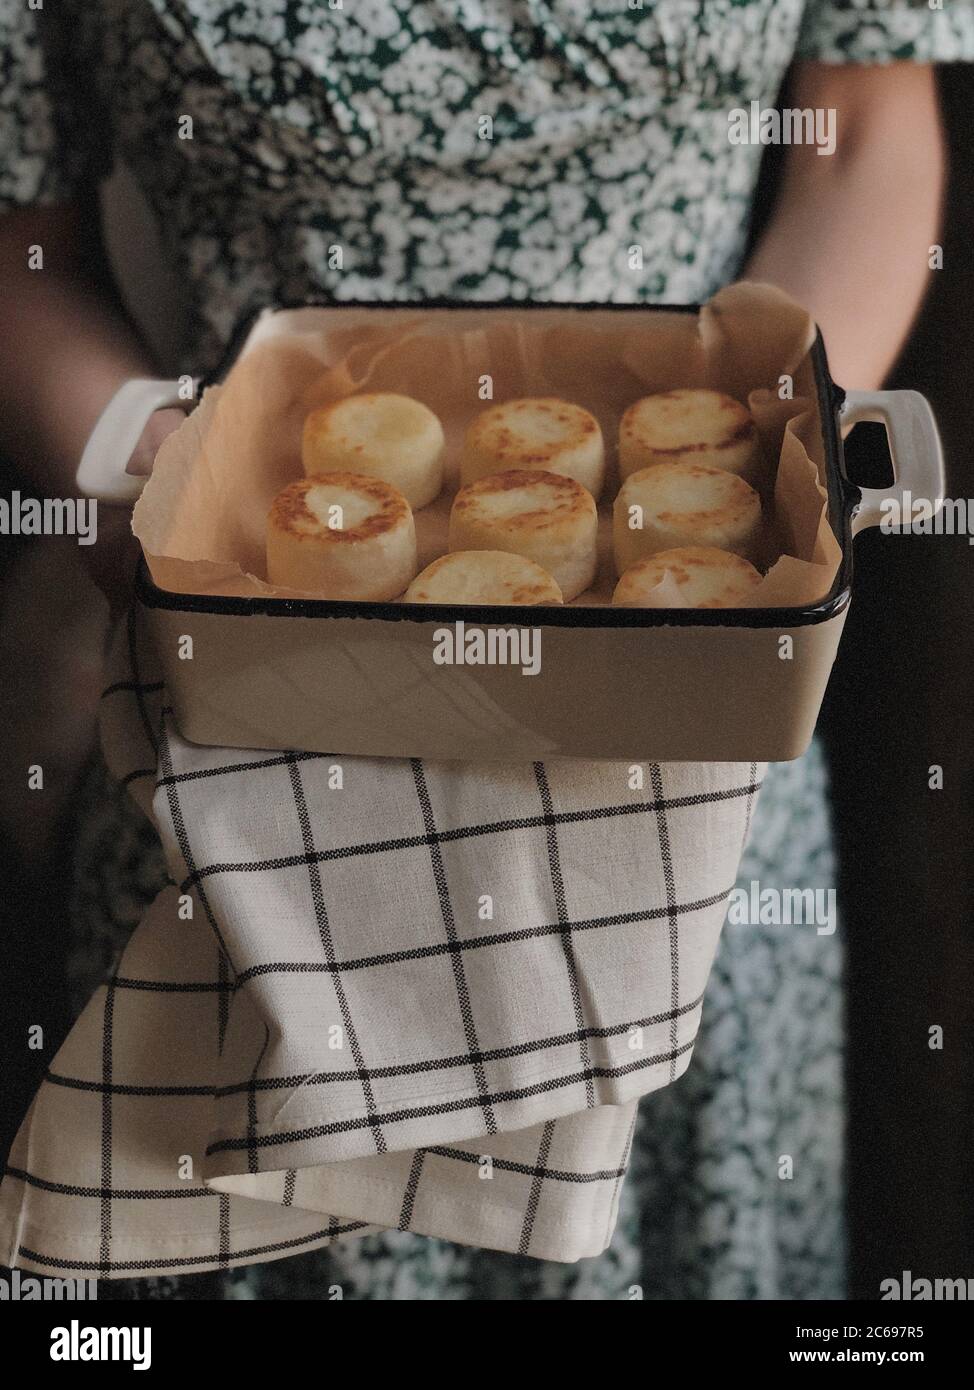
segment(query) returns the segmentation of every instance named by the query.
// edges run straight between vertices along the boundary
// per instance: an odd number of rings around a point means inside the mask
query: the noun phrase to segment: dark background
[[[967,1277],[974,1274],[974,1205],[971,1176],[974,1129],[974,834],[974,550],[967,536],[884,536],[872,529],[856,540],[854,600],[820,725],[829,751],[841,865],[840,886],[848,964],[851,1110],[850,1197],[854,1293],[873,1298],[880,1280],[910,1268],[918,1277]],[[974,70],[943,68],[940,79],[952,168],[944,238],[944,270],[934,273],[927,305],[889,384],[919,388],[933,403],[945,447],[948,496],[974,499],[974,330],[974,186],[971,111],[974,106]],[[936,1023],[944,1028],[943,1051],[929,1049],[926,1030]],[[928,768],[943,765],[943,791],[928,790]],[[860,465],[849,449],[850,472]]]
[[[917,1277],[965,1278],[974,1274],[974,1201],[971,1196],[970,1157],[974,1147],[974,727],[974,551],[966,536],[883,536],[874,528],[856,540],[854,600],[820,723],[829,755],[840,857],[840,904],[848,961],[848,1010],[851,1297],[876,1299],[881,1279],[909,1270]],[[932,274],[928,302],[889,384],[914,387],[929,396],[939,421],[947,458],[949,496],[974,498],[974,461],[969,444],[974,425],[974,131],[974,70],[958,65],[941,71],[941,88],[951,153],[951,178],[944,236],[944,269]],[[69,1023],[64,981],[69,847],[67,837],[53,860],[26,871],[3,843],[0,891],[0,1156],[5,1156],[27,1105]],[[889,470],[881,428],[861,425],[846,448],[850,475],[862,483],[883,483]],[[45,1050],[27,1053],[23,1039],[32,1022],[45,1026]],[[776,166],[773,149],[762,180],[762,207],[773,197]],[[6,537],[0,551],[0,583],[19,542]],[[944,1050],[930,1050],[927,1030],[936,1023],[944,1029]],[[0,489],[8,495],[18,482],[0,460]],[[944,790],[929,790],[928,769],[943,766]]]

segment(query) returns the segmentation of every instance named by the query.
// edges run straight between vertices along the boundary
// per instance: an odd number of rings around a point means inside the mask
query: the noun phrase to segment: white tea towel
[[[531,765],[445,763],[200,747],[181,739],[135,611],[117,635],[101,719],[106,758],[159,828],[173,880],[140,922],[111,979],[96,993],[53,1062],[14,1145],[0,1194],[0,1258],[34,1272],[117,1276],[220,1268],[274,1258],[382,1227],[567,1262],[602,1252],[611,1237],[639,1097],[676,1079],[689,1064],[709,972],[764,767],[756,764],[638,764],[563,760]]]

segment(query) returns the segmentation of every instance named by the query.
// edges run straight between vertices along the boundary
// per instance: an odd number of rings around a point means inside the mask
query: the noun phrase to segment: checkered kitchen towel
[[[118,633],[101,723],[106,758],[159,828],[174,882],[153,902],[108,982],[98,990],[54,1060],[17,1138],[0,1194],[0,1258],[34,1272],[116,1277],[213,1269],[279,1257],[380,1228],[393,1228],[565,1262],[600,1253],[611,1239],[639,1096],[672,1082],[688,1067],[709,972],[763,766],[556,761],[528,766],[453,764],[199,747],[180,738],[135,616]]]

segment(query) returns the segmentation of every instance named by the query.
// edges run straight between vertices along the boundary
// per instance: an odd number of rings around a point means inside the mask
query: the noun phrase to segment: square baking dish
[[[914,391],[847,393],[832,381],[820,331],[807,358],[807,381],[822,424],[818,465],[828,494],[828,518],[842,553],[832,590],[816,603],[798,607],[731,609],[524,608],[347,602],[173,593],[157,587],[141,560],[135,598],[152,632],[178,728],[189,741],[217,746],[470,761],[569,757],[666,761],[772,761],[798,758],[810,742],[853,594],[853,535],[881,520],[883,503],[910,494],[939,506],[944,490],[943,462],[935,423],[927,400]],[[609,311],[621,315],[700,311],[697,305],[478,304],[425,301],[421,305],[376,302],[264,309],[244,327],[214,380],[218,381],[274,315],[316,306],[342,317],[348,310],[417,313],[417,309]],[[433,649],[458,622],[501,644],[525,634],[540,643],[540,668],[527,676],[519,664],[436,664]],[[867,418],[886,424],[895,478],[891,489],[861,489],[849,483],[843,462],[842,431]],[[102,448],[87,451],[78,478],[83,491],[111,502],[130,501],[141,482],[121,472],[128,454],[121,442],[110,457]],[[149,410],[174,398],[175,383],[132,383],[128,401],[117,405],[136,438]]]

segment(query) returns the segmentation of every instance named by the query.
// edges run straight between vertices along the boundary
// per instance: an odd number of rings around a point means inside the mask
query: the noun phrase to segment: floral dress
[[[728,140],[729,113],[754,101],[771,106],[793,57],[856,63],[974,59],[974,18],[961,0],[934,9],[923,0],[373,0],[63,0],[37,9],[9,0],[0,9],[0,209],[77,198],[121,160],[143,191],[186,302],[178,369],[198,376],[214,368],[241,317],[257,303],[427,298],[698,302],[735,275],[741,262],[762,147]],[[717,958],[693,1062],[684,1079],[644,1099],[614,1244],[603,1256],[567,1268],[394,1233],[232,1274],[102,1285],[104,1297],[327,1297],[336,1284],[351,1298],[810,1298],[843,1296],[841,936],[803,927],[727,925]],[[75,840],[75,994],[80,1009],[166,874],[157,840],[133,805],[96,763],[81,796]],[[744,886],[826,889],[835,881],[821,760],[815,748],[803,761],[770,768],[740,872]]]

